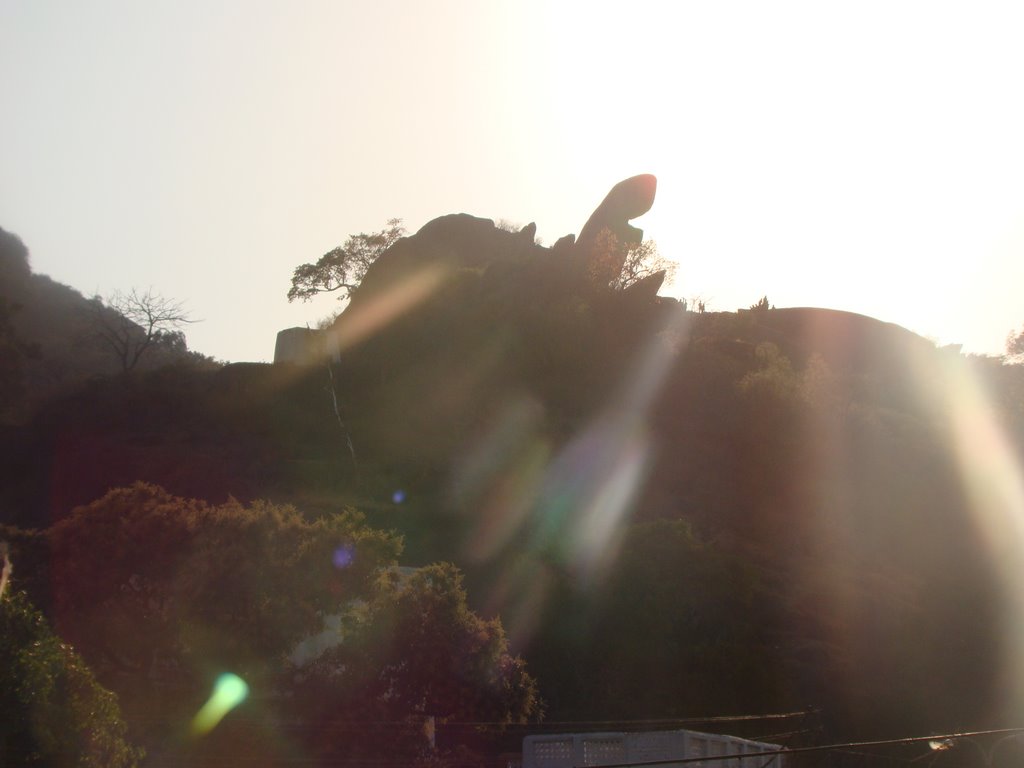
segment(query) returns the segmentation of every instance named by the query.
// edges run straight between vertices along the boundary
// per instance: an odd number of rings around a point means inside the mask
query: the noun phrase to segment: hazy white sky
[[[536,224],[545,243],[578,229],[613,183],[640,172],[659,176],[655,209],[637,222],[681,268],[667,294],[705,297],[713,310],[750,306],[765,293],[776,306],[823,306],[862,312],[975,352],[1000,353],[1007,333],[1024,321],[1024,5],[967,3],[677,2],[355,2],[302,0],[104,1],[0,0],[0,224],[26,241],[34,268],[89,295],[142,286],[182,300],[201,322],[186,329],[190,347],[225,360],[270,360],[277,330],[314,321],[336,308],[333,298],[289,306],[285,297],[295,265],[314,260],[353,232],[377,230],[398,216],[412,232],[436,216],[456,212]]]

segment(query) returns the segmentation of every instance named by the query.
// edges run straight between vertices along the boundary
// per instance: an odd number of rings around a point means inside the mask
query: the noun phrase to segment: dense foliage
[[[210,758],[270,748],[275,739],[295,739],[313,754],[345,754],[356,746],[372,752],[387,748],[397,758],[431,754],[422,736],[397,743],[379,729],[353,742],[333,726],[357,717],[362,722],[419,722],[428,716],[520,722],[540,717],[539,693],[522,660],[511,655],[499,620],[483,620],[468,608],[459,572],[452,565],[437,565],[400,576],[394,565],[402,544],[396,536],[367,526],[362,516],[350,510],[309,520],[292,507],[260,502],[244,505],[234,500],[218,505],[176,497],[153,485],[139,484],[111,492],[60,521],[47,532],[53,617],[62,637],[74,643],[100,680],[122,698],[135,738],[166,759]],[[187,736],[187,726],[217,677],[227,671],[245,681],[253,698],[241,718],[199,742]],[[31,550],[32,538],[23,536],[15,543],[18,552]],[[341,625],[326,620],[331,616],[346,617]],[[292,735],[297,717],[303,728]]]
[[[247,507],[233,500],[218,506],[175,497],[155,486],[141,485],[113,491],[55,525],[50,533],[54,614],[63,637],[74,643],[105,683],[118,692],[139,721],[152,723],[179,720],[209,685],[212,672],[232,671],[258,690],[276,673],[280,660],[301,638],[318,630],[324,612],[364,594],[378,569],[393,562],[400,544],[393,536],[366,528],[358,514],[351,511],[309,522],[293,508],[256,503]],[[348,560],[343,570],[334,566],[337,551],[344,551]]]
[[[436,728],[449,721],[489,723],[496,726],[537,721],[542,711],[536,681],[527,673],[524,661],[511,655],[501,623],[497,619],[483,620],[468,608],[461,575],[451,564],[437,564],[405,574],[393,570],[383,574],[365,604],[351,606],[342,619],[340,632],[344,640],[298,668],[292,690],[297,707],[322,735],[317,753],[321,759],[352,759],[358,755],[380,759],[406,754],[428,756],[424,726]]]
[[[127,731],[116,696],[98,684],[79,654],[54,634],[42,614],[31,605],[24,593],[0,594],[0,760],[2,765],[96,768],[134,768],[144,753],[127,740]]]

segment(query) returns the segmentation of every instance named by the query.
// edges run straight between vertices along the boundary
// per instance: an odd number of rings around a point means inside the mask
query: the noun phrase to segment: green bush
[[[138,764],[144,752],[128,743],[116,695],[98,685],[92,672],[77,653],[55,635],[40,612],[34,608],[23,593],[14,593],[0,599],[0,713],[0,765],[74,766],[104,768],[129,768]]]

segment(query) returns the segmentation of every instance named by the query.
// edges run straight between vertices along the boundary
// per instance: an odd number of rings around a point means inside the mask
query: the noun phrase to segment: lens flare
[[[210,698],[193,718],[191,726],[192,733],[197,736],[202,736],[213,730],[230,711],[246,700],[250,689],[243,679],[232,673],[224,673],[216,681]]]
[[[342,545],[335,550],[332,557],[333,564],[338,570],[343,569],[351,565],[354,559],[354,549],[349,545]]]
[[[621,530],[646,471],[649,452],[646,432],[641,421],[628,414],[594,423],[562,452],[550,467],[539,497],[535,547],[547,552],[577,577],[581,586],[592,586],[615,557]]]
[[[573,557],[583,573],[592,577],[609,568],[618,552],[623,523],[646,474],[649,454],[649,442],[645,431],[638,426],[626,434],[622,435],[615,454],[600,482],[593,488],[592,497],[583,514],[578,519],[579,527],[571,538],[575,543]]]
[[[626,369],[632,373],[621,384],[617,396],[613,396],[602,411],[551,463],[539,495],[536,547],[552,554],[580,579],[580,586],[592,586],[615,558],[622,531],[650,464],[650,443],[647,426],[650,409],[663,384],[680,345],[688,336],[688,317],[680,311],[667,328],[640,351],[638,358]]]
[[[548,597],[555,585],[557,578],[549,565],[526,551],[500,574],[486,599],[486,613],[500,614],[512,648],[523,648],[537,630],[544,617],[544,610]]]
[[[485,561],[496,555],[502,548],[510,542],[527,519],[536,500],[537,488],[549,458],[549,452],[544,442],[538,441],[521,449],[521,454],[493,482],[488,497],[483,500],[466,543],[466,555],[475,562]]]
[[[392,502],[397,505],[402,504],[406,499],[406,495],[404,491],[400,489],[393,491],[392,498]]]
[[[525,446],[534,443],[540,431],[544,408],[534,399],[520,397],[506,402],[494,421],[457,466],[454,475],[453,494],[460,504],[470,505],[487,492],[489,487],[506,469],[509,463],[515,460]]]
[[[450,272],[442,263],[432,263],[420,267],[392,283],[372,298],[346,310],[339,322],[331,328],[328,345],[340,353],[352,348],[379,332],[413,310],[425,301],[441,287]]]
[[[639,349],[631,365],[622,365],[625,375],[600,411],[557,451],[545,433],[543,408],[528,397],[509,401],[454,475],[453,496],[474,515],[464,554],[476,563],[516,551],[487,598],[488,611],[501,614],[514,644],[525,644],[535,630],[549,595],[564,574],[569,574],[577,588],[588,589],[598,585],[618,555],[620,542],[651,463],[650,412],[681,347],[689,338],[689,317],[681,310],[661,333]]]

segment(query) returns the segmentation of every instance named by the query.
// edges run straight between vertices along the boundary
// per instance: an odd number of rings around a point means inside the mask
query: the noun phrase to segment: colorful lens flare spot
[[[397,504],[401,504],[405,501],[406,495],[404,491],[400,490],[396,490],[392,495],[392,499],[393,503]]]
[[[248,696],[249,688],[245,681],[233,673],[225,673],[220,676],[215,683],[213,692],[210,698],[199,711],[192,720],[191,729],[194,735],[204,735],[213,730],[228,712],[243,702]]]
[[[343,545],[334,551],[332,560],[335,567],[339,569],[343,569],[351,565],[354,559],[354,553],[353,548],[347,545]]]

